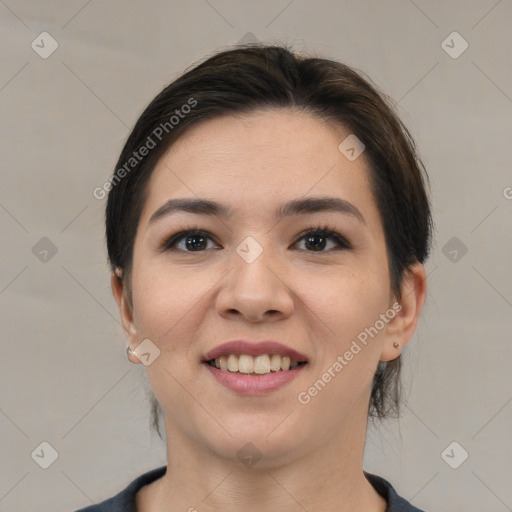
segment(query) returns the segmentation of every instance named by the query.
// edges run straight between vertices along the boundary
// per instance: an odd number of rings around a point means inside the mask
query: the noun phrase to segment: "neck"
[[[364,477],[362,465],[366,426],[366,415],[364,410],[363,414],[351,414],[347,424],[336,432],[322,436],[323,440],[315,440],[313,449],[296,456],[291,455],[288,461],[268,461],[264,464],[257,463],[251,467],[245,467],[237,460],[222,458],[205,449],[180,432],[172,429],[172,424],[166,419],[168,459],[167,471],[164,477],[152,484],[151,498],[144,500],[154,512],[179,510],[205,512],[219,511],[236,512],[242,509],[246,512],[279,512],[283,510],[316,512],[323,511],[349,512],[355,510],[363,512],[385,512],[386,502]]]

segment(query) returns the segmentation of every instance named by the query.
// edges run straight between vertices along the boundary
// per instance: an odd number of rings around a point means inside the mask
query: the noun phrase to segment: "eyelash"
[[[319,253],[327,253],[333,250],[346,250],[352,248],[350,243],[340,234],[334,229],[325,225],[318,225],[317,227],[308,229],[302,232],[297,240],[293,245],[297,244],[301,240],[312,235],[319,235],[335,241],[338,245],[336,248],[327,250],[315,251],[304,250],[312,254]],[[175,233],[164,239],[160,246],[160,250],[163,252],[174,250],[179,250],[174,247],[176,243],[190,236],[198,235],[213,239],[208,232],[198,229],[198,225],[193,228],[187,229]],[[180,250],[180,252],[190,253],[203,252],[206,250],[192,251]]]

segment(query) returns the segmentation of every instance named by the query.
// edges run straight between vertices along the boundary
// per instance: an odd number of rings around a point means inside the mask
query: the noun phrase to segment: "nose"
[[[264,322],[281,320],[290,316],[294,307],[293,295],[286,282],[286,276],[276,268],[275,261],[265,255],[265,250],[256,260],[249,263],[237,254],[234,255],[234,263],[232,269],[225,277],[217,297],[216,306],[220,315],[226,318],[241,317],[250,322]]]

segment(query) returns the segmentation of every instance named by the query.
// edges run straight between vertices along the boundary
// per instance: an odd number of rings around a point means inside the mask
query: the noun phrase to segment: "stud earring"
[[[396,349],[400,348],[400,344],[398,342],[394,342],[393,344],[394,348],[398,348]]]

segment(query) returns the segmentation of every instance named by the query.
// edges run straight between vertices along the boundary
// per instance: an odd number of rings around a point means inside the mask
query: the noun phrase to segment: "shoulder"
[[[113,497],[99,503],[74,511],[77,512],[136,512],[135,499],[137,493],[142,487],[151,483],[164,475],[167,468],[166,466],[162,466],[141,475],[134,480],[123,490]]]
[[[378,493],[386,500],[388,504],[385,512],[425,512],[412,505],[412,504],[400,496],[389,482],[383,478],[365,471],[364,474],[367,479]]]
[[[136,494],[142,487],[155,481],[166,473],[166,466],[162,466],[141,475],[134,480],[123,490],[113,497],[94,505],[89,506],[80,509],[74,512],[136,512],[135,499]],[[385,512],[425,512],[415,507],[406,500],[400,496],[389,482],[381,477],[370,473],[364,472],[366,478],[380,495],[385,499],[388,504]]]

